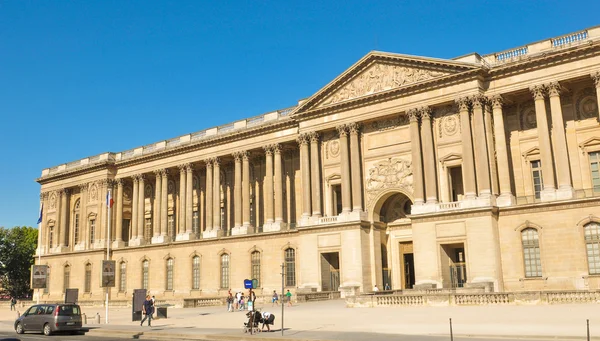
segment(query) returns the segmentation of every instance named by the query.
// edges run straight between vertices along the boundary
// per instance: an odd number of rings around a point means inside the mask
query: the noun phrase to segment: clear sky
[[[293,105],[300,99],[310,96],[371,50],[445,58],[452,58],[472,52],[487,54],[575,31],[600,24],[600,1],[446,1],[305,1],[122,1],[2,0],[0,6],[0,226],[35,225],[38,215],[40,186],[35,181],[42,169],[108,151],[117,152]]]

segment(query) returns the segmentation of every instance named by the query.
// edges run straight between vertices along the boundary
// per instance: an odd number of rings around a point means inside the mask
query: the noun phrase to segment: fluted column
[[[308,136],[310,140],[310,158],[311,180],[311,195],[312,217],[317,218],[322,217],[322,213],[321,206],[322,208],[321,185],[321,169],[319,148],[320,136],[317,132],[311,132]]]
[[[414,203],[416,205],[422,205],[424,202],[424,187],[423,178],[422,161],[421,144],[419,130],[419,118],[420,114],[417,109],[412,109],[407,111],[407,113],[409,120],[411,143],[411,153],[412,163],[411,163],[413,174],[413,181]]]
[[[70,193],[68,189],[65,189],[60,192],[61,193],[60,222],[60,233],[58,239],[59,243],[59,247],[62,253],[62,249],[66,247],[68,237],[66,233],[67,222],[68,206],[67,201],[69,193]]]
[[[77,248],[84,251],[86,243],[88,239],[87,235],[88,231],[87,226],[87,212],[88,190],[88,185],[88,183],[80,184],[81,201],[80,210],[79,235],[80,233],[79,242],[80,246]]]
[[[186,164],[186,202],[185,209],[186,213],[185,232],[185,240],[194,239],[193,224],[193,168],[191,164]]]
[[[139,190],[139,186],[138,175],[134,175],[132,178],[133,183],[132,206],[132,213],[131,217],[132,217],[130,226],[131,232],[131,237],[129,245],[132,245],[132,241],[136,239],[138,234],[137,232],[138,224],[137,225],[138,217],[138,204],[139,196],[138,194]]]
[[[546,89],[542,85],[530,87],[530,89],[535,101],[535,106],[538,138],[542,168],[543,192],[553,192],[555,189],[554,174],[553,162],[550,139],[545,102],[544,97]]]
[[[560,98],[561,86],[558,82],[553,82],[548,85],[552,122],[554,138],[553,143],[554,141],[553,149],[555,157],[558,185],[558,189],[568,197],[562,197],[565,199],[572,197],[572,192],[573,188],[572,184],[570,166],[567,147],[566,137],[561,104]]]
[[[273,193],[274,195],[273,186],[273,146],[269,145],[264,147],[265,153],[265,175],[264,190],[265,196],[264,200],[265,212],[265,216],[266,224],[272,224],[274,220],[273,211]]]
[[[352,189],[352,208],[353,212],[363,212],[363,194],[361,172],[361,151],[359,143],[360,128],[360,124],[355,122],[348,125],[350,136],[350,157],[351,167]]]
[[[242,152],[233,152],[234,162],[234,228],[239,228],[242,224],[242,202],[244,201],[242,197]]]
[[[117,185],[116,196],[116,235],[115,242],[112,246],[117,248],[123,246],[123,241],[122,237],[123,231],[122,226],[123,228],[122,220],[123,222],[123,179],[116,179],[115,181]]]
[[[485,98],[478,95],[473,97],[472,101],[473,109],[473,123],[474,145],[476,169],[477,188],[478,188],[480,196],[491,196],[491,188],[488,157],[486,145],[487,143],[485,136],[484,114]]]
[[[463,181],[465,193],[465,198],[472,199],[476,197],[475,170],[473,155],[473,148],[469,112],[469,98],[463,97],[455,100],[460,113],[461,127],[461,133],[462,155],[463,162],[462,165]]]
[[[161,203],[160,206],[161,210],[160,215],[161,215],[160,228],[160,234],[161,238],[160,241],[163,242],[167,241],[169,237],[168,234],[168,170],[164,169],[160,169],[161,183],[161,195],[160,199]]]
[[[250,226],[250,177],[249,156],[247,151],[241,152],[242,160],[242,183],[241,187],[242,193],[242,206],[243,204],[242,216],[243,226]]]
[[[152,243],[159,243],[158,238],[161,233],[161,226],[160,228],[162,217],[162,181],[161,170],[154,170],[155,178],[155,189],[153,215],[153,232]]]
[[[597,105],[598,112],[599,116],[598,119],[600,122],[600,71],[594,72],[591,76],[594,81],[596,89]]]
[[[498,171],[497,172],[496,154],[493,131],[492,110],[491,103],[489,99],[485,98],[484,112],[485,132],[486,139],[487,145],[487,151],[489,167],[490,171],[491,191],[492,195],[496,196],[499,194]]]
[[[207,159],[209,160],[205,160],[206,168],[206,184],[205,205],[206,227],[205,231],[207,232],[213,230],[212,205],[213,207],[213,164],[212,159]]]
[[[419,109],[421,116],[421,135],[423,142],[423,158],[425,181],[426,202],[429,204],[434,204],[438,202],[437,191],[437,187],[435,163],[435,151],[432,130],[431,114],[432,114],[431,108],[427,107],[424,107]]]
[[[341,162],[342,198],[342,213],[347,213],[351,211],[351,184],[350,165],[348,145],[348,128],[345,124],[340,126],[336,127],[337,131],[338,131],[341,149]]]
[[[144,238],[145,216],[145,180],[144,175],[138,175],[138,216],[137,224],[138,222],[137,233],[137,237],[140,245],[144,243]]]
[[[305,223],[307,223],[306,219],[311,216],[311,193],[310,186],[311,182],[310,171],[309,146],[308,147],[309,139],[307,134],[302,134],[298,136],[297,141],[300,147],[300,162],[302,177],[302,217]]]
[[[274,202],[275,222],[281,223],[283,220],[283,197],[282,174],[282,166],[281,145],[277,144],[273,146],[274,160]]]
[[[213,181],[214,179],[213,188],[213,230],[217,230],[217,231],[221,229],[221,209],[220,205],[221,203],[220,180],[220,158],[213,158]]]
[[[182,164],[178,166],[180,173],[180,177],[179,200],[179,207],[177,208],[178,212],[178,226],[176,235],[179,240],[181,234],[183,234],[185,230],[186,218],[186,170],[187,164]]]
[[[498,199],[498,205],[507,206],[514,204],[514,196],[511,187],[511,181],[509,167],[509,163],[507,151],[507,145],[503,115],[502,104],[503,106],[503,98],[499,95],[495,95],[492,99],[493,116],[496,148],[496,155],[497,161],[500,192],[500,196]]]

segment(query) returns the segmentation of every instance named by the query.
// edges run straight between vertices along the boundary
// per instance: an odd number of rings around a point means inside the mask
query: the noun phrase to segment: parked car
[[[76,334],[82,330],[82,325],[81,310],[79,306],[74,304],[41,304],[32,306],[14,322],[14,326],[15,330],[18,334],[22,334],[27,331],[41,332],[45,335],[50,335],[55,332],[64,331],[69,331]]]

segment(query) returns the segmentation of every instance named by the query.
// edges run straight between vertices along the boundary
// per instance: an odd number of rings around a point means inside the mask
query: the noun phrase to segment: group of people
[[[245,310],[247,305],[253,304],[256,299],[256,295],[252,289],[250,289],[246,297],[242,292],[237,292],[234,297],[230,288],[228,292],[227,303],[227,309],[229,312],[233,312],[235,308],[235,310],[241,311]]]
[[[273,290],[272,301],[272,306],[280,304],[279,303],[279,296],[276,291],[277,290]],[[292,305],[292,299],[291,301],[292,293],[288,290],[286,291],[285,297],[288,303],[288,306],[291,307]]]

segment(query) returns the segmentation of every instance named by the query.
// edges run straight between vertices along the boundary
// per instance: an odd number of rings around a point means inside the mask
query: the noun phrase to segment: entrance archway
[[[407,195],[402,192],[394,191],[381,196],[378,201],[374,206],[372,213],[372,218],[373,222],[377,222],[390,223],[400,219],[405,218],[411,213],[412,200]]]

